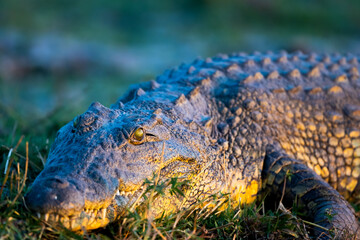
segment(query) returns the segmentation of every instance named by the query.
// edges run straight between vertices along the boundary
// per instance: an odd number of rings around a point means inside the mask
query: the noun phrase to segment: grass
[[[40,220],[27,209],[24,200],[24,196],[35,177],[43,167],[43,163],[46,159],[49,144],[46,140],[42,143],[32,144],[30,137],[18,136],[14,130],[14,135],[8,138],[8,142],[0,145],[0,154],[1,162],[0,171],[2,186],[0,193],[1,197],[0,210],[0,239],[124,239],[291,239],[295,238],[306,239],[311,239],[308,234],[315,225],[297,217],[296,211],[292,212],[284,208],[281,203],[277,210],[266,210],[263,202],[258,205],[251,205],[244,208],[231,208],[229,196],[221,194],[214,195],[185,210],[166,216],[154,219],[150,211],[153,199],[167,191],[173,194],[181,195],[181,184],[188,184],[175,179],[168,179],[160,181],[157,177],[145,181],[146,190],[142,198],[143,202],[129,210],[116,222],[109,225],[104,229],[99,229],[91,232],[75,233],[63,228],[52,226]],[[211,205],[216,207],[205,207]]]

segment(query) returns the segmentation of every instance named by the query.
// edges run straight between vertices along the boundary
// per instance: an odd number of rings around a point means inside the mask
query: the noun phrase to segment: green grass
[[[217,194],[202,201],[188,209],[166,216],[154,219],[150,213],[152,201],[156,196],[170,190],[171,194],[181,194],[181,184],[187,184],[173,179],[168,179],[161,181],[157,178],[145,181],[146,190],[143,196],[143,203],[126,212],[119,220],[109,225],[104,229],[81,233],[73,233],[64,228],[52,226],[45,222],[40,220],[27,209],[24,203],[24,196],[35,177],[43,167],[43,163],[46,159],[49,143],[45,137],[42,143],[39,137],[35,138],[20,136],[15,130],[13,135],[8,138],[0,147],[0,154],[1,164],[0,168],[1,180],[4,186],[1,192],[0,217],[0,239],[52,239],[56,238],[61,239],[176,239],[290,239],[294,238],[311,239],[308,234],[315,225],[300,219],[295,212],[290,211],[281,206],[276,210],[266,210],[264,204],[246,206],[242,209],[238,207],[233,208],[229,207],[230,200],[228,195]],[[4,176],[5,163],[8,162],[8,170]],[[217,207],[203,207],[210,204]],[[11,148],[13,153],[8,156]],[[37,139],[36,143],[31,141]]]

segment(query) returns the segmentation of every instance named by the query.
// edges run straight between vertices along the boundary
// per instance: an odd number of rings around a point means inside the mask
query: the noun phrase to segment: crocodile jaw
[[[97,203],[89,202],[85,202],[85,206],[83,211],[79,211],[70,215],[61,214],[56,212],[42,213],[37,212],[38,217],[43,220],[51,224],[56,225],[61,225],[66,228],[72,231],[77,231],[90,230],[99,228],[104,227],[117,218],[122,215],[125,209],[131,207],[142,194],[143,187],[141,187],[136,190],[129,192],[121,191],[117,190],[112,199],[105,201]]]

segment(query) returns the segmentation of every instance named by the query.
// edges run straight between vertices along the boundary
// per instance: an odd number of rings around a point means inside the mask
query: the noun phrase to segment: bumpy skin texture
[[[241,204],[250,203],[266,195],[270,198],[280,199],[285,186],[284,202],[291,206],[296,199],[305,209],[310,220],[317,221],[323,226],[341,232],[349,231],[355,234],[359,225],[350,206],[345,199],[355,201],[360,199],[360,85],[357,55],[323,55],[279,52],[275,53],[246,55],[241,53],[219,56],[182,65],[178,68],[167,71],[156,80],[135,86],[109,108],[94,102],[85,113],[79,116],[60,130],[51,150],[45,168],[37,178],[26,198],[29,207],[51,221],[60,221],[66,226],[74,230],[83,226],[88,229],[100,227],[115,219],[120,210],[140,194],[140,187],[143,181],[158,172],[162,178],[179,176],[190,179],[190,187],[186,190],[184,198],[165,196],[157,200],[154,206],[154,212],[171,211],[187,207],[205,196],[219,192],[230,193],[233,199]],[[329,209],[334,216],[330,223],[326,217]],[[326,236],[324,230],[316,229],[315,234]]]

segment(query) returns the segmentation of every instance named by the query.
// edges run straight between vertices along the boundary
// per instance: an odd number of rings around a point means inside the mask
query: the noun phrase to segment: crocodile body
[[[154,204],[154,212],[158,213],[175,211],[193,204],[204,197],[218,192],[229,193],[235,202],[246,204],[260,199],[264,196],[279,199],[284,192],[284,202],[290,205],[297,199],[305,208],[309,219],[325,227],[355,233],[359,226],[353,210],[346,200],[356,201],[360,200],[360,85],[358,57],[351,55],[324,55],[280,52],[264,54],[256,53],[250,55],[239,53],[197,60],[166,72],[153,81],[134,86],[109,109],[98,103],[93,103],[85,113],[77,117],[60,130],[49,155],[45,168],[37,178],[26,198],[28,206],[53,221],[61,221],[66,227],[76,230],[82,226],[88,229],[100,227],[115,219],[120,208],[127,204],[131,198],[140,194],[142,182],[157,172],[162,177],[182,177],[190,180],[190,187],[186,189],[185,197],[165,195]],[[334,212],[334,218],[330,223],[325,216],[329,208]],[[319,235],[324,230],[316,229],[314,234]],[[290,171],[292,175],[291,180],[285,181]]]

